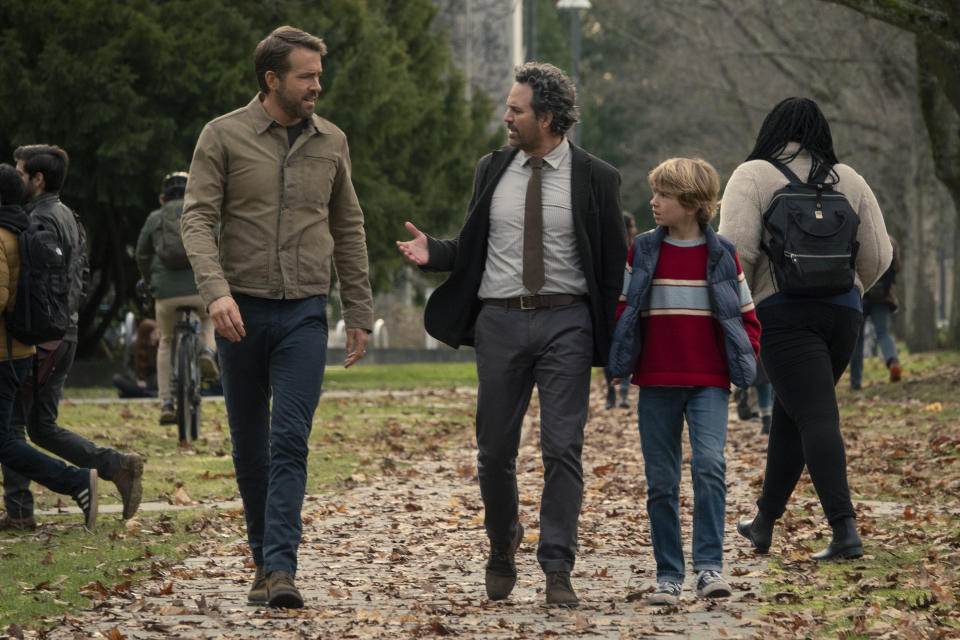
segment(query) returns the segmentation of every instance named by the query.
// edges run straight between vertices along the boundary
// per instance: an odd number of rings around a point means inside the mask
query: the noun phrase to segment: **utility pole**
[[[571,46],[571,59],[569,76],[580,95],[579,76],[580,48],[581,33],[580,14],[581,9],[591,9],[591,2],[587,0],[558,0],[556,8],[570,10],[571,22],[571,30],[570,34]],[[575,145],[580,143],[580,124],[575,123],[572,133],[572,138]]]
[[[536,54],[536,0],[524,0],[525,10],[525,23],[524,27],[525,31],[525,61],[534,61]]]

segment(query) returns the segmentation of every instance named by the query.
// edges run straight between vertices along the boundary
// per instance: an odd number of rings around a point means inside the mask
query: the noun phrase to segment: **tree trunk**
[[[921,108],[929,135],[934,162],[936,176],[943,182],[949,192],[953,202],[954,225],[960,221],[960,114],[948,98],[941,76],[934,71],[938,64],[936,60],[942,57],[942,51],[928,40],[917,37],[918,80]],[[950,309],[950,318],[945,347],[960,348],[960,278],[958,274],[960,250],[960,234],[958,234],[958,246],[954,247],[954,273]]]

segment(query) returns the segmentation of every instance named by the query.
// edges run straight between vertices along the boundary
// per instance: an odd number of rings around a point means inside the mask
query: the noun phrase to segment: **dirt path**
[[[485,600],[483,574],[486,550],[481,504],[475,478],[475,450],[468,433],[441,454],[329,496],[310,496],[304,508],[304,531],[297,582],[307,606],[295,612],[246,606],[250,576],[244,539],[211,523],[208,537],[182,566],[170,568],[128,592],[108,594],[94,609],[69,616],[45,637],[53,639],[92,638],[389,638],[451,636],[470,638],[590,637],[595,638],[749,638],[763,630],[758,617],[760,583],[767,561],[753,555],[735,532],[736,517],[751,513],[763,460],[758,422],[737,422],[732,405],[728,437],[728,500],[725,553],[726,575],[734,589],[733,597],[718,602],[697,599],[689,575],[680,606],[654,608],[642,603],[642,592],[654,585],[655,571],[644,505],[645,490],[634,410],[603,410],[600,387],[596,385],[584,456],[586,489],[580,527],[580,550],[572,582],[583,604],[573,611],[544,607],[543,577],[535,558],[539,494],[543,480],[536,435],[536,406],[528,415],[518,466],[522,516],[528,535],[518,553],[519,581],[510,600],[495,603]],[[693,501],[687,466],[684,470],[681,504],[688,564],[690,521]],[[451,402],[473,405],[470,395],[451,393]]]

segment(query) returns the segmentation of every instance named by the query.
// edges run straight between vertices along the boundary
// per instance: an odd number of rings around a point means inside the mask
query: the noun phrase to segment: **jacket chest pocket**
[[[326,206],[330,201],[337,168],[337,162],[335,158],[318,155],[307,155],[291,163],[290,170],[295,192],[303,204],[310,210],[326,210]]]

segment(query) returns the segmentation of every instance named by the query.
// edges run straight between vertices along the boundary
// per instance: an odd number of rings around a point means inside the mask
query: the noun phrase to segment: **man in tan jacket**
[[[254,56],[260,93],[246,106],[209,122],[200,133],[190,169],[181,223],[184,245],[193,267],[200,295],[214,321],[238,485],[244,505],[248,538],[257,572],[247,601],[277,607],[302,607],[303,600],[294,583],[302,525],[300,515],[306,484],[308,437],[321,390],[328,332],[326,309],[332,259],[338,274],[347,333],[347,368],[363,356],[373,318],[363,217],[351,180],[351,165],[345,134],[330,122],[314,114],[325,46],[322,40],[293,27],[279,27],[257,46]],[[214,238],[214,228],[220,223],[219,247]]]

